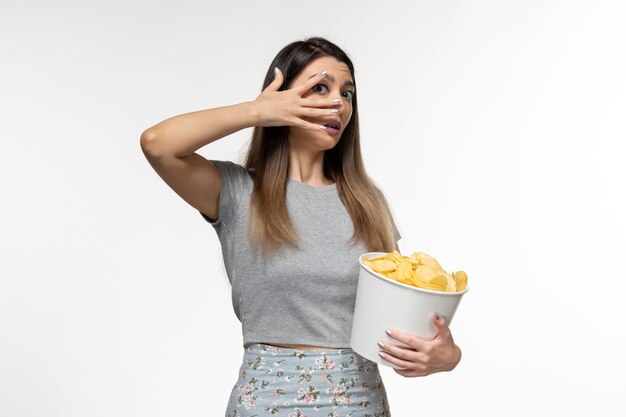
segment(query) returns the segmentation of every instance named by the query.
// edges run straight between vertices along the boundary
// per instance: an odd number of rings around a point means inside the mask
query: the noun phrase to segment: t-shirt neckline
[[[336,190],[336,182],[332,184],[319,187],[316,187],[296,180],[289,178],[287,178],[289,184],[294,184],[299,187],[305,189],[311,190],[316,192],[320,192],[331,191]]]

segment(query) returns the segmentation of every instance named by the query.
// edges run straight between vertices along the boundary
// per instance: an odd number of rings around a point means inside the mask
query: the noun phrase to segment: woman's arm
[[[219,218],[219,199],[221,188],[221,179],[217,167],[195,151],[208,144],[244,128],[254,126],[256,119],[256,108],[249,102],[178,115],[163,121],[143,132],[140,139],[141,148],[149,163],[166,184],[184,200],[193,207],[213,219]]]
[[[192,112],[172,117],[161,122],[143,132],[141,136],[141,146],[143,151],[151,157],[167,156],[176,157],[182,157],[189,156],[202,147],[208,144],[242,129],[255,126],[258,119],[258,113],[252,102],[245,102],[237,104]]]
[[[212,219],[219,218],[219,196],[221,188],[221,180],[217,167],[195,151],[208,144],[247,127],[260,126],[298,126],[310,129],[319,129],[325,127],[303,120],[301,116],[317,117],[330,112],[331,110],[317,107],[332,107],[335,103],[329,100],[313,100],[300,97],[322,79],[325,74],[319,74],[303,85],[284,91],[278,91],[283,82],[282,72],[277,71],[275,80],[253,101],[182,114],[165,120],[149,128],[143,132],[140,139],[141,149],[151,165],[163,180],[182,198],[192,206]]]

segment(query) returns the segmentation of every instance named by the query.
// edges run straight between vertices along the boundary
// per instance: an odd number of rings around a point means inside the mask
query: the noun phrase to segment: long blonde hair
[[[254,172],[254,184],[250,202],[248,227],[251,240],[266,254],[276,251],[286,244],[298,246],[299,239],[289,216],[286,201],[286,190],[289,160],[288,126],[276,127],[255,127],[245,158],[244,167]],[[390,252],[397,248],[390,209],[384,194],[366,172],[361,155],[357,95],[356,91],[352,98],[352,117],[336,146],[324,152],[323,175],[334,180],[341,200],[352,220],[354,227],[351,243],[361,239],[369,251],[379,251]],[[263,85],[264,90],[274,79],[273,67],[280,67],[285,78],[280,90],[285,90],[290,83],[311,61],[324,56],[333,57],[348,66],[356,88],[353,64],[346,54],[337,46],[324,38],[314,37],[289,44],[280,51],[269,67]]]

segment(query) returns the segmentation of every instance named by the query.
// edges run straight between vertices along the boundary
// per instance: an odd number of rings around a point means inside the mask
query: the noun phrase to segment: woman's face
[[[321,57],[309,63],[291,83],[290,88],[306,83],[309,78],[325,70],[328,74],[310,90],[303,94],[302,98],[321,99],[340,99],[340,103],[326,108],[329,114],[318,117],[299,116],[304,120],[323,125],[332,120],[341,121],[341,127],[336,133],[322,129],[318,131],[293,126],[289,126],[289,136],[300,144],[307,146],[311,145],[315,148],[324,150],[333,148],[337,143],[351,118],[352,110],[352,99],[355,89],[348,66],[332,57]],[[331,107],[342,110],[339,114],[330,112]]]

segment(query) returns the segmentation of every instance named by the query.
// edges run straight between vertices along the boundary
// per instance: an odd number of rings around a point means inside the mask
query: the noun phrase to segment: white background
[[[471,284],[450,327],[464,357],[454,372],[407,379],[381,365],[393,416],[435,416],[624,415],[624,316],[626,213],[624,149],[626,7],[619,1],[538,1],[284,2],[116,1],[3,2],[0,17],[1,76],[0,171],[0,416],[38,416],[222,416],[243,355],[240,324],[234,314],[215,230],[158,178],[140,151],[139,138],[143,130],[173,115],[255,99],[272,58],[289,42],[320,34],[344,48],[356,66],[363,152],[368,173],[386,192],[403,238],[399,245],[405,255],[419,249],[435,255],[446,269],[466,269]],[[253,130],[246,129],[199,150],[207,158],[238,160]]]

